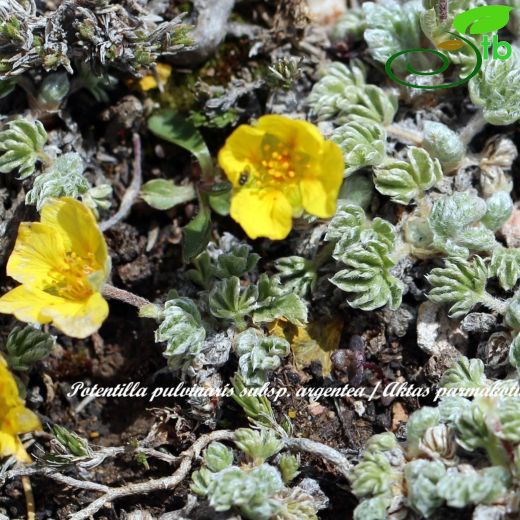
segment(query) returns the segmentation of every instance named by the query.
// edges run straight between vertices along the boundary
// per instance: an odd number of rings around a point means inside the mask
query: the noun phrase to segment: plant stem
[[[128,291],[115,287],[107,283],[102,290],[102,294],[108,298],[115,299],[121,301],[138,308],[139,309],[151,303],[150,301],[144,298],[134,294]]]
[[[121,201],[119,210],[111,217],[107,220],[100,223],[99,226],[102,231],[105,231],[112,227],[127,217],[135,200],[139,194],[142,182],[142,157],[141,142],[139,134],[133,133],[133,140],[134,155],[133,168],[133,177],[131,182]]]
[[[423,141],[423,136],[419,133],[409,129],[397,124],[392,124],[385,128],[389,136],[396,138],[405,142],[410,143],[414,145],[421,146]]]
[[[502,315],[506,313],[508,306],[508,302],[499,299],[494,297],[486,292],[481,296],[480,300],[483,305],[496,312]]]
[[[460,138],[464,145],[468,145],[476,135],[482,131],[487,122],[484,118],[482,110],[478,110],[472,117],[468,122],[466,126],[460,134]]]

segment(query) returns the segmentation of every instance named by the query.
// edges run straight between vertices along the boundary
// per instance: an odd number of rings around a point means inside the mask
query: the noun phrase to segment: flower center
[[[298,177],[302,167],[305,167],[306,161],[305,157],[301,154],[295,153],[294,148],[290,145],[283,142],[275,136],[267,134],[264,138],[261,145],[261,154],[262,158],[261,162],[262,180],[265,183],[279,182],[286,183],[295,181]]]
[[[87,277],[96,270],[92,267],[94,264],[94,257],[93,253],[89,252],[86,259],[73,252],[67,252],[64,258],[64,263],[57,268],[53,268],[48,274],[49,278],[49,286],[46,290],[50,293],[70,300],[82,300],[90,296],[93,291]]]

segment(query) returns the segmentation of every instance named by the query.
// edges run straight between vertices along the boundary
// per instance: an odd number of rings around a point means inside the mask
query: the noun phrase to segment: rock
[[[467,315],[463,320],[460,325],[461,330],[465,332],[480,333],[486,333],[491,331],[495,327],[497,322],[497,318],[493,315],[488,313],[482,313],[474,312]]]
[[[508,358],[510,345],[512,341],[511,335],[508,332],[502,331],[491,335],[487,341],[480,343],[477,350],[477,354],[488,368],[494,371],[494,370],[509,366]]]
[[[457,346],[465,347],[467,343],[467,333],[458,326],[456,321],[450,320],[442,307],[429,301],[422,303],[419,307],[417,322],[417,344],[423,351],[430,355],[439,355],[446,352],[456,350]]]
[[[317,481],[313,479],[309,478],[305,478],[299,483],[298,487],[299,487],[314,499],[314,503],[318,510],[325,509],[329,506],[329,499],[324,493],[321,489]]]
[[[310,18],[315,24],[326,26],[331,25],[336,22],[341,15],[345,13],[346,9],[345,0],[307,0]]]
[[[394,311],[387,309],[382,310],[379,314],[387,326],[387,335],[391,336],[395,336],[399,338],[404,337],[413,321],[416,319],[417,311],[412,307],[403,303],[400,308]]]
[[[392,417],[391,432],[396,432],[402,423],[407,423],[409,417],[407,412],[403,406],[399,401],[395,401],[392,405]]]

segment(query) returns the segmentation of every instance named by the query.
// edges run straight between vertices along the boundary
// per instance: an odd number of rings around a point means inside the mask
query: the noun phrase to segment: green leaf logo
[[[458,32],[463,34],[467,32],[469,27],[469,34],[482,34],[497,31],[506,26],[509,21],[509,14],[513,7],[498,5],[493,6],[481,6],[462,13],[456,16],[453,23],[454,27]]]

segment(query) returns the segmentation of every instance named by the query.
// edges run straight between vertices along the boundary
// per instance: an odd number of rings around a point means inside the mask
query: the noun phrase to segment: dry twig
[[[141,142],[139,134],[135,133],[133,135],[134,160],[133,165],[133,177],[129,186],[122,199],[119,210],[111,217],[107,220],[100,223],[99,226],[102,231],[106,231],[107,230],[126,218],[130,212],[132,206],[140,191],[142,183],[142,157]]]

